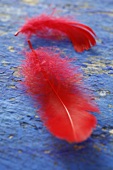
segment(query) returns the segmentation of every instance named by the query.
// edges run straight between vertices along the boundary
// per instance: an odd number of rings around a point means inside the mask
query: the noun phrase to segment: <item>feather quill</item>
[[[78,68],[73,67],[70,63],[70,61],[65,58],[61,58],[60,55],[46,48],[41,48],[34,50],[29,40],[29,44],[31,51],[26,53],[25,58],[22,65],[22,74],[24,77],[24,82],[23,82],[27,89],[27,91],[35,100],[40,106],[40,111],[39,113],[42,120],[47,128],[52,134],[61,139],[65,140],[69,142],[81,142],[87,139],[91,135],[92,131],[96,126],[96,117],[88,112],[99,112],[99,110],[95,103],[88,94],[84,94],[82,85],[83,87],[82,79],[79,72],[77,70]]]
[[[93,46],[96,45],[96,35],[94,31],[88,26],[80,23],[71,19],[63,17],[56,17],[52,15],[47,15],[43,14],[41,15],[27,20],[27,21],[17,33],[15,33],[15,37],[16,36],[20,33],[24,34],[29,38],[34,34],[40,37],[45,38],[59,39],[66,38],[66,37],[70,39],[73,44],[74,48],[77,52],[82,52],[89,49]]]

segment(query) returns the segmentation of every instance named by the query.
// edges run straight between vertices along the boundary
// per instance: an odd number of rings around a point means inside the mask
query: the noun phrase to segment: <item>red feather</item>
[[[70,63],[70,61],[64,58],[62,59],[59,54],[55,53],[48,49],[41,48],[34,51],[31,44],[29,40],[29,45],[32,51],[30,52],[26,52],[26,57],[22,65],[22,73],[24,77],[24,83],[27,88],[28,93],[36,100],[41,107],[40,110],[40,116],[43,121],[45,125],[50,131],[53,134],[57,137],[65,140],[69,142],[81,142],[87,139],[91,134],[96,125],[96,117],[88,112],[100,112],[96,105],[89,96],[83,93],[82,82],[80,74]]]
[[[29,19],[25,24],[15,35],[17,35],[20,33],[25,34],[29,37],[28,38],[32,35],[35,34],[40,37],[47,38],[60,39],[63,37],[68,37],[71,41],[73,43],[74,49],[78,52],[82,52],[89,49],[93,46],[96,45],[96,35],[93,30],[89,27],[76,21],[74,21],[68,18],[62,17],[56,17],[52,15],[43,15],[45,14]]]

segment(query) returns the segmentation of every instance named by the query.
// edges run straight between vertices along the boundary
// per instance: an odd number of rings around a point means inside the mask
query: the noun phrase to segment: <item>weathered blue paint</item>
[[[0,0],[1,10],[0,16],[1,20],[0,25],[1,27],[0,32],[1,36],[0,41],[0,170],[45,170],[43,169],[52,170],[112,170],[113,168],[113,0],[102,0],[104,1],[97,0],[93,1],[93,0],[62,0],[53,1],[52,8],[57,8],[56,15],[70,15],[93,28],[97,34],[99,38],[97,45],[90,50],[81,54],[75,53],[71,44],[69,41],[61,42],[51,42],[46,40],[38,39],[36,45],[34,42],[34,47],[43,46],[55,46],[63,51],[71,57],[77,56],[76,64],[80,66],[83,70],[86,83],[90,85],[95,94],[97,102],[101,110],[102,114],[97,115],[98,125],[92,136],[87,141],[80,144],[69,144],[54,137],[46,130],[36,113],[36,109],[33,104],[32,99],[26,95],[24,89],[21,89],[19,81],[22,79],[19,74],[19,66],[23,57],[23,56],[20,52],[28,45],[24,43],[24,39],[22,36],[16,37],[12,36],[24,22],[24,19],[44,12],[51,12],[50,8],[51,0]]]

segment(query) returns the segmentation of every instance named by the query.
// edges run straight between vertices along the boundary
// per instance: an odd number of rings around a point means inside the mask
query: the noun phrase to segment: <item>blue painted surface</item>
[[[29,170],[45,170],[43,169],[54,170],[109,170],[113,170],[113,94],[113,0],[102,0],[104,1],[96,0],[76,0],[62,0],[53,1],[51,6],[51,0],[8,0],[1,0],[0,3],[1,7],[0,22],[1,27],[0,32],[1,37],[0,40],[0,170]],[[90,50],[81,54],[76,54],[70,42],[49,42],[45,40],[38,39],[37,46],[48,46],[53,45],[59,48],[71,57],[77,56],[77,63],[83,69],[86,82],[91,85],[96,97],[96,99],[101,111],[101,115],[97,115],[98,125],[96,129],[88,140],[80,144],[69,144],[54,137],[46,130],[36,113],[36,109],[33,104],[32,99],[26,95],[24,91],[20,86],[20,82],[21,78],[19,74],[19,66],[24,56],[20,53],[26,46],[23,36],[15,37],[13,35],[24,22],[25,18],[33,16],[45,12],[50,13],[50,8],[57,8],[56,15],[70,15],[93,28],[97,34],[99,38],[97,45]]]

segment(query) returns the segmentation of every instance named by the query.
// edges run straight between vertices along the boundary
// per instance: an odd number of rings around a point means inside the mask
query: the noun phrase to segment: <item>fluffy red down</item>
[[[18,35],[19,33],[26,34],[28,38],[32,35],[35,34],[40,37],[46,38],[59,39],[59,40],[65,37],[68,37],[71,41],[73,43],[74,49],[78,52],[82,52],[89,49],[93,46],[96,45],[96,36],[93,30],[89,27],[76,21],[74,21],[71,19],[63,17],[56,17],[52,15],[46,15],[44,14],[37,17],[32,18],[28,20],[27,21],[23,27],[14,35]]]
[[[69,142],[81,142],[87,139],[91,135],[92,131],[96,126],[96,118],[88,112],[99,112],[98,108],[88,95],[83,93],[83,85],[80,74],[78,73],[77,68],[75,69],[70,63],[67,59],[62,58],[57,54],[46,49],[41,48],[36,50],[32,50],[31,52],[26,52],[26,57],[22,65],[22,73],[24,77],[24,84],[27,88],[28,93],[34,98],[37,103],[41,106],[39,114],[46,127],[50,130],[51,133],[57,137],[65,140]]]

